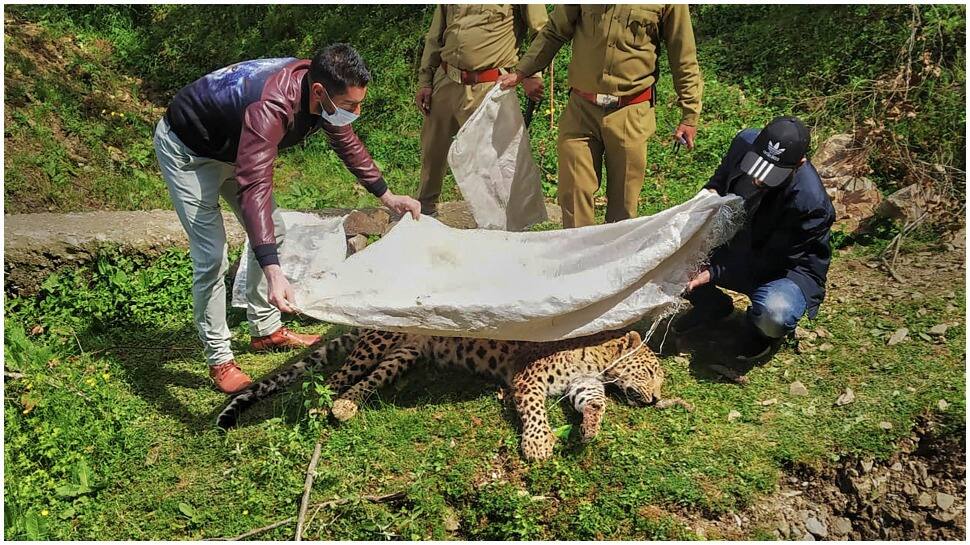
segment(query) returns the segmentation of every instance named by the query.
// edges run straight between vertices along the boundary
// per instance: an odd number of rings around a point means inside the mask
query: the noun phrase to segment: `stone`
[[[736,410],[731,410],[728,414],[727,418],[729,422],[732,422],[738,419],[742,416],[741,413]]]
[[[892,346],[898,344],[904,340],[907,336],[909,332],[908,328],[903,327],[897,330],[891,335],[887,342],[887,346]]]
[[[852,389],[847,387],[843,393],[839,396],[835,402],[835,406],[842,406],[850,404],[854,402],[855,398],[854,393]]]
[[[800,539],[800,540],[805,541],[814,541],[816,540],[813,534],[809,532],[806,532]]]
[[[940,399],[937,404],[938,409],[941,411],[946,411],[948,407],[948,403],[943,399]]]
[[[935,520],[942,523],[948,523],[953,521],[956,518],[957,512],[945,511],[943,512],[934,512],[930,514],[930,517]]]
[[[938,324],[929,329],[928,332],[930,335],[939,336],[944,336],[948,328],[947,324]]]
[[[834,345],[826,342],[819,346],[819,350],[823,352],[827,352],[832,350],[834,349]]]
[[[451,532],[456,532],[460,527],[460,523],[457,515],[451,510],[449,508],[443,517],[443,526],[446,531]]]
[[[348,238],[347,242],[348,248],[348,256],[358,252],[364,249],[368,245],[368,240],[366,236],[362,234],[358,234]]]
[[[880,193],[873,182],[865,176],[871,172],[864,146],[860,145],[851,134],[836,134],[826,140],[812,157],[812,161],[835,208],[837,221],[835,229],[850,232],[857,231],[861,223],[871,217],[882,200]]]
[[[901,463],[897,461],[889,468],[893,471],[897,472],[902,471],[903,467]]]
[[[847,536],[852,530],[852,525],[850,520],[844,517],[835,517],[830,520],[831,530],[835,536]]]
[[[812,517],[805,521],[805,526],[808,531],[815,536],[822,538],[826,537],[828,534],[828,529],[826,525],[817,518]]]
[[[791,530],[789,524],[783,518],[776,521],[774,528],[777,533],[778,531],[779,537],[788,538],[791,534]]]
[[[892,429],[893,427],[892,423],[887,421],[883,421],[879,422],[878,427],[883,430],[888,431]]]
[[[860,461],[861,474],[865,474],[869,472],[873,469],[874,465],[874,461],[871,459],[864,459]]]
[[[941,199],[927,187],[921,187],[917,184],[912,184],[895,192],[883,200],[876,208],[875,215],[894,219],[905,223],[914,221],[920,217],[929,206],[940,203]]]
[[[807,396],[809,393],[807,388],[799,381],[796,381],[790,384],[789,391],[790,395],[797,396]]]
[[[768,406],[773,405],[777,403],[777,399],[776,398],[773,398],[758,402],[762,406]]]
[[[934,498],[930,494],[926,492],[922,492],[917,498],[916,503],[919,507],[931,507],[934,503]]]
[[[390,221],[391,215],[388,210],[381,208],[377,209],[359,210],[355,210],[349,213],[344,221],[344,230],[348,237],[352,237],[358,235],[383,235]]]
[[[936,504],[940,509],[945,510],[950,509],[954,503],[955,497],[951,495],[946,493],[938,492],[935,498]]]

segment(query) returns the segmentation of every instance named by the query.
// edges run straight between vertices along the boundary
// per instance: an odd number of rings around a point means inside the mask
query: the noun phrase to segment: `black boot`
[[[730,316],[734,309],[733,300],[725,293],[713,286],[705,285],[694,290],[687,298],[692,304],[692,308],[674,320],[672,328],[677,335],[682,335],[704,325],[712,323]]]
[[[740,337],[740,345],[736,359],[739,361],[749,362],[769,359],[780,349],[785,337],[773,338],[765,336],[756,326],[746,319],[744,322],[744,330]]]

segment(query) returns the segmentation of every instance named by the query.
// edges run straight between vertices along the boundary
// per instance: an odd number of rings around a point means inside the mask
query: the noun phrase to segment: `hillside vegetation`
[[[45,279],[37,297],[4,299],[4,539],[197,539],[233,536],[295,516],[313,446],[322,436],[324,445],[310,503],[332,502],[309,513],[307,539],[768,539],[781,535],[753,514],[791,500],[790,479],[803,499],[812,494],[803,475],[835,466],[894,465],[894,450],[931,424],[948,445],[965,445],[966,413],[965,248],[943,228],[963,221],[965,178],[965,8],[961,6],[703,6],[692,8],[706,90],[697,149],[673,154],[669,138],[678,120],[670,77],[661,77],[657,136],[650,144],[640,213],[652,213],[690,198],[710,175],[736,132],[791,111],[812,125],[815,145],[836,132],[851,132],[867,155],[871,176],[885,194],[914,182],[947,196],[949,217],[904,238],[896,271],[908,281],[897,283],[877,268],[876,258],[898,226],[882,224],[868,237],[837,236],[826,301],[815,320],[802,322],[797,346],[786,346],[770,363],[747,370],[742,383],[727,380],[697,354],[664,356],[666,396],[689,399],[696,410],[633,408],[611,400],[599,440],[582,446],[571,410],[549,401],[550,420],[561,440],[552,460],[528,465],[518,454],[518,425],[505,391],[468,374],[420,369],[372,397],[353,421],[336,427],[312,410],[328,404],[324,371],[243,416],[240,428],[224,434],[213,426],[226,397],[212,388],[191,317],[191,262],[186,250],[171,249],[155,260],[105,251],[88,266],[62,270]],[[421,117],[412,104],[417,66],[431,9],[417,6],[194,6],[19,6],[5,7],[5,213],[171,207],[150,146],[153,128],[171,96],[182,86],[218,67],[253,57],[308,55],[323,44],[346,40],[360,49],[376,76],[356,127],[397,193],[413,192],[417,186]],[[320,137],[278,159],[275,193],[282,207],[305,208],[373,206],[376,202],[356,184]],[[556,194],[555,122],[567,101],[568,46],[556,57],[554,97],[546,99],[530,130],[547,198]],[[233,310],[229,317],[238,361],[253,376],[263,376],[298,358],[298,353],[252,354],[245,313]],[[920,527],[956,539],[964,535],[961,516]],[[289,319],[291,328],[334,337],[343,327]],[[292,522],[258,534],[257,538],[292,539]],[[402,492],[403,501],[376,504],[364,498]],[[863,506],[889,499],[858,491]],[[885,523],[870,510],[847,516]],[[953,509],[965,509],[965,483]],[[451,182],[444,198],[459,198]]]
[[[431,9],[418,6],[145,6],[13,6],[7,10],[6,107],[6,212],[169,207],[168,198],[155,166],[151,142],[152,127],[172,95],[182,86],[215,69],[247,58],[310,55],[321,45],[343,40],[360,49],[375,75],[361,119],[355,126],[398,193],[417,189],[421,116],[412,105],[416,73]],[[649,145],[648,180],[643,192],[643,211],[655,211],[682,200],[704,182],[737,129],[762,124],[776,114],[791,111],[812,124],[816,143],[834,131],[855,131],[870,153],[870,165],[881,187],[888,192],[913,182],[935,185],[962,201],[965,184],[965,8],[960,6],[707,6],[694,8],[694,20],[706,90],[698,150],[673,158],[668,143],[679,114],[671,109],[673,94],[669,76],[661,79],[657,138]],[[360,189],[320,138],[282,156],[276,179],[280,204],[292,207],[358,206],[374,202]],[[540,117],[532,128],[533,146],[544,170],[546,195],[555,196],[556,168],[555,127]],[[555,60],[555,105],[546,99],[541,113],[558,117],[567,99],[566,75],[570,52],[567,45]],[[444,197],[456,198],[452,183]]]

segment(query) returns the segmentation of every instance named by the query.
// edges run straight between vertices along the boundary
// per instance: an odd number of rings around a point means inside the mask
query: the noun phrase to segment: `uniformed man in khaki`
[[[517,63],[519,46],[526,33],[540,31],[549,19],[544,4],[503,5],[440,5],[435,8],[431,27],[427,35],[419,73],[419,89],[415,98],[416,105],[425,116],[421,137],[422,165],[418,199],[424,214],[435,214],[447,165],[447,154],[454,136],[479,105],[501,74],[508,73]],[[535,77],[524,79],[525,94],[538,101],[544,91],[541,76],[534,70]]]
[[[506,88],[516,85],[528,76],[548,66],[564,43],[572,39],[572,55],[568,76],[571,91],[569,101],[560,122],[558,139],[559,167],[558,199],[562,208],[564,228],[594,224],[594,195],[599,187],[604,154],[607,173],[607,223],[636,216],[640,191],[644,181],[647,141],[656,130],[654,106],[656,81],[659,75],[657,56],[662,42],[666,47],[682,117],[674,136],[693,149],[701,103],[702,85],[689,13],[687,5],[557,5],[550,18],[512,74],[501,76],[499,82]]]

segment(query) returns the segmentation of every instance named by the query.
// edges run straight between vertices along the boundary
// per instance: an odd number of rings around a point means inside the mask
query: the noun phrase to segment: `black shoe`
[[[771,338],[764,335],[752,324],[746,322],[745,332],[743,333],[739,351],[736,357],[738,361],[746,362],[757,361],[772,357],[780,348],[786,337],[775,338]]]
[[[703,325],[709,324],[725,318],[731,315],[734,309],[733,300],[724,293],[722,298],[718,297],[713,304],[706,304],[702,306],[695,306],[674,320],[672,327],[673,331],[678,335],[682,335],[691,331]]]

